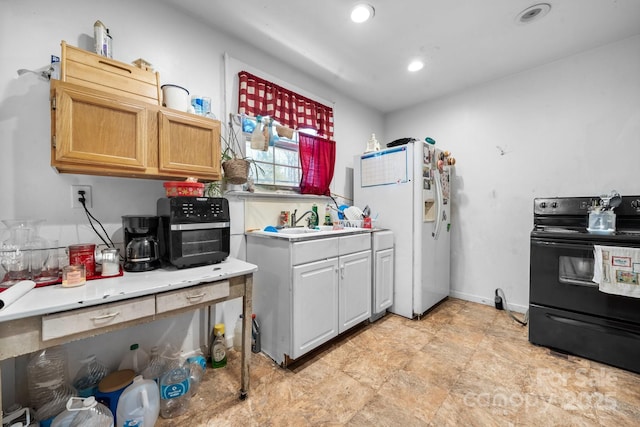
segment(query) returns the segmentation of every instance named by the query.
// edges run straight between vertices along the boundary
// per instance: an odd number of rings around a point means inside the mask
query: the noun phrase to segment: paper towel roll
[[[8,306],[24,295],[28,292],[35,287],[35,282],[30,280],[23,280],[8,288],[0,294],[0,310]]]

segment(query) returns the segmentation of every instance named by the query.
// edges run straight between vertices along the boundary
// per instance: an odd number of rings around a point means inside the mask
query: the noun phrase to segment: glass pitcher
[[[9,237],[0,244],[0,263],[6,272],[1,281],[3,286],[6,286],[14,284],[21,280],[33,279],[40,275],[48,257],[47,242],[39,236],[39,227],[45,220],[19,220],[2,220],[2,223],[8,228]]]

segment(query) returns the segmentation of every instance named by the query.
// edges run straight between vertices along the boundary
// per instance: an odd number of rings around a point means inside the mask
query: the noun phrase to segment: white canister
[[[181,111],[188,112],[190,104],[189,91],[181,86],[170,84],[166,84],[161,86],[163,94],[163,106]]]

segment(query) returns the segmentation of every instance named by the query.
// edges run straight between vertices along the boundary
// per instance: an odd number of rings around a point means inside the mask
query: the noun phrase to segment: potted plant
[[[223,181],[217,181],[208,183],[205,188],[205,194],[209,197],[221,196],[223,192],[223,182],[227,182],[235,185],[241,185],[247,183],[251,165],[255,168],[255,174],[258,175],[258,170],[262,170],[258,164],[252,159],[243,155],[243,152],[239,137],[234,129],[232,121],[228,123],[226,135],[221,133],[221,138],[223,145],[223,149],[221,153],[221,165],[224,172]]]

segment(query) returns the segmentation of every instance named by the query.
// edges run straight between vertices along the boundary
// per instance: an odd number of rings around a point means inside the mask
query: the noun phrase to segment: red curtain
[[[243,71],[239,72],[239,113],[251,116],[268,116],[276,120],[283,125],[293,129],[306,128],[315,129],[319,135],[332,139],[334,131],[333,126],[333,109],[275,84]]]
[[[336,146],[335,141],[302,133],[299,133],[299,152],[302,171],[302,176],[300,184],[300,190],[301,194],[312,194],[330,196],[330,191],[329,186],[332,180],[334,172]]]

